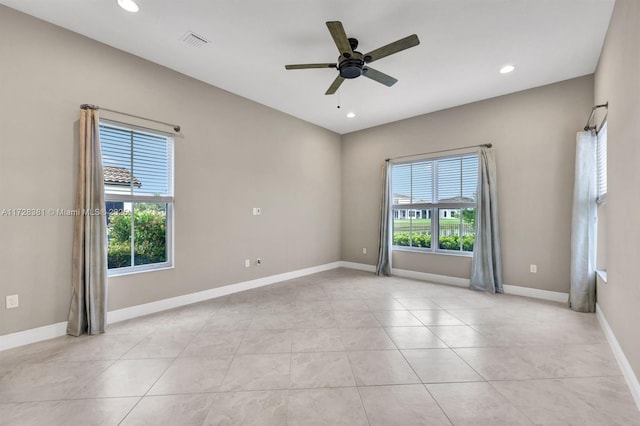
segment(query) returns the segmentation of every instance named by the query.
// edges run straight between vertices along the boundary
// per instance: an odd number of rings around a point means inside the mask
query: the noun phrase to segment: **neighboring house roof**
[[[398,204],[410,204],[412,200],[410,196],[405,195],[397,193],[393,193],[393,198],[394,200],[398,200]],[[430,203],[430,201],[420,200],[413,199],[413,204]]]
[[[410,199],[410,197],[409,196],[397,193],[393,193],[393,198],[399,198],[406,199]]]
[[[402,194],[394,193],[393,192],[393,196],[392,201],[394,205],[406,205],[411,203],[411,198],[408,196]]]
[[[132,182],[131,179],[131,173],[129,169],[121,167],[103,166],[104,183],[111,185],[130,186]],[[133,175],[133,185],[136,187],[141,187],[141,182]]]
[[[454,196],[456,197],[452,197],[444,199],[440,199],[439,202],[442,203],[473,203],[477,201],[474,198],[462,196]]]
[[[439,203],[473,203],[477,201],[471,197],[459,196],[452,197],[439,200]],[[394,193],[393,195],[393,199],[398,201],[399,204],[409,204],[411,200],[410,197],[402,194]],[[431,203],[430,201],[418,200],[413,201],[414,204],[427,203]]]

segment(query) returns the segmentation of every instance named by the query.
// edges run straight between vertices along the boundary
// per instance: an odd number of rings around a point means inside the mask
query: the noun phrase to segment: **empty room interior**
[[[303,425],[559,424],[640,425],[640,219],[640,56],[640,2],[633,0],[550,0],[356,1],[27,0],[0,0],[0,422],[10,425]]]

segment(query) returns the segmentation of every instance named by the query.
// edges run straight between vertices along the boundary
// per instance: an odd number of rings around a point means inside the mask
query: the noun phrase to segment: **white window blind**
[[[475,203],[476,199],[478,167],[478,156],[475,154],[461,157],[448,158],[393,165],[392,178],[394,198],[401,204],[421,205],[430,204],[428,205],[447,203]],[[434,193],[437,193],[437,202],[435,198]]]
[[[471,202],[475,203],[475,196],[477,189],[478,159],[477,155],[470,156],[442,159],[437,161],[438,201],[440,203],[450,203]]]
[[[169,201],[173,196],[173,138],[160,134],[152,134],[134,130],[121,128],[107,124],[100,124],[100,131],[103,165],[105,172],[105,183],[106,195],[118,195],[120,200],[124,196],[128,196],[132,199],[153,197],[159,201]]]
[[[597,137],[597,202],[602,203],[606,201],[607,191],[607,122],[605,121],[598,132]]]
[[[412,164],[402,164],[400,165],[394,165],[392,169],[393,197],[394,203],[407,204],[411,204],[412,176],[411,172],[412,170]]]

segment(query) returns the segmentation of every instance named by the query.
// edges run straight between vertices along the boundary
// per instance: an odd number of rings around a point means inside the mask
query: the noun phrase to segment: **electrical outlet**
[[[259,265],[257,266],[261,265],[261,258],[257,258],[256,261],[256,265]]]
[[[245,267],[247,267],[247,268],[251,266],[251,264],[250,259],[245,259]]]
[[[6,296],[6,309],[18,308],[19,306],[19,296],[20,295],[16,294],[14,295],[10,295]]]
[[[530,273],[537,273],[537,265],[533,264],[530,264]]]
[[[367,248],[362,248],[362,254],[367,254]]]
[[[254,207],[253,210],[253,215],[261,215],[261,208],[259,207]]]

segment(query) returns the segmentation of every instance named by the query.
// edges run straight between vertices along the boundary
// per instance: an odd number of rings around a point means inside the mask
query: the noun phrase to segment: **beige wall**
[[[595,103],[609,102],[608,117],[608,202],[606,208],[606,262],[608,281],[598,286],[597,293],[598,302],[637,377],[640,377],[640,341],[638,329],[640,317],[640,220],[638,216],[640,201],[638,194],[640,187],[640,50],[640,3],[636,0],[617,0],[595,77]]]
[[[583,127],[593,101],[593,76],[579,78],[421,116],[349,134],[343,136],[342,260],[376,264],[382,163],[387,158],[486,143],[494,144],[497,161],[499,206],[505,284],[563,292],[569,292],[569,270],[570,228],[576,131]],[[395,252],[393,260],[395,268],[466,278],[470,272],[470,258],[448,255]],[[529,264],[537,264],[537,275],[529,272]],[[362,247],[368,247],[368,255],[362,255]]]
[[[76,143],[80,103],[92,103],[182,125],[183,133],[175,142],[175,269],[170,270],[110,278],[109,306],[111,310],[340,260],[341,162],[340,136],[334,133],[189,78],[185,76],[4,7],[0,8],[0,208],[74,208]],[[21,307],[11,310],[0,309],[0,335],[64,321],[69,307],[72,223],[70,217],[0,217],[0,296],[19,293]],[[262,267],[244,268],[244,258],[263,258]],[[252,217],[252,207],[262,207],[262,216]]]

